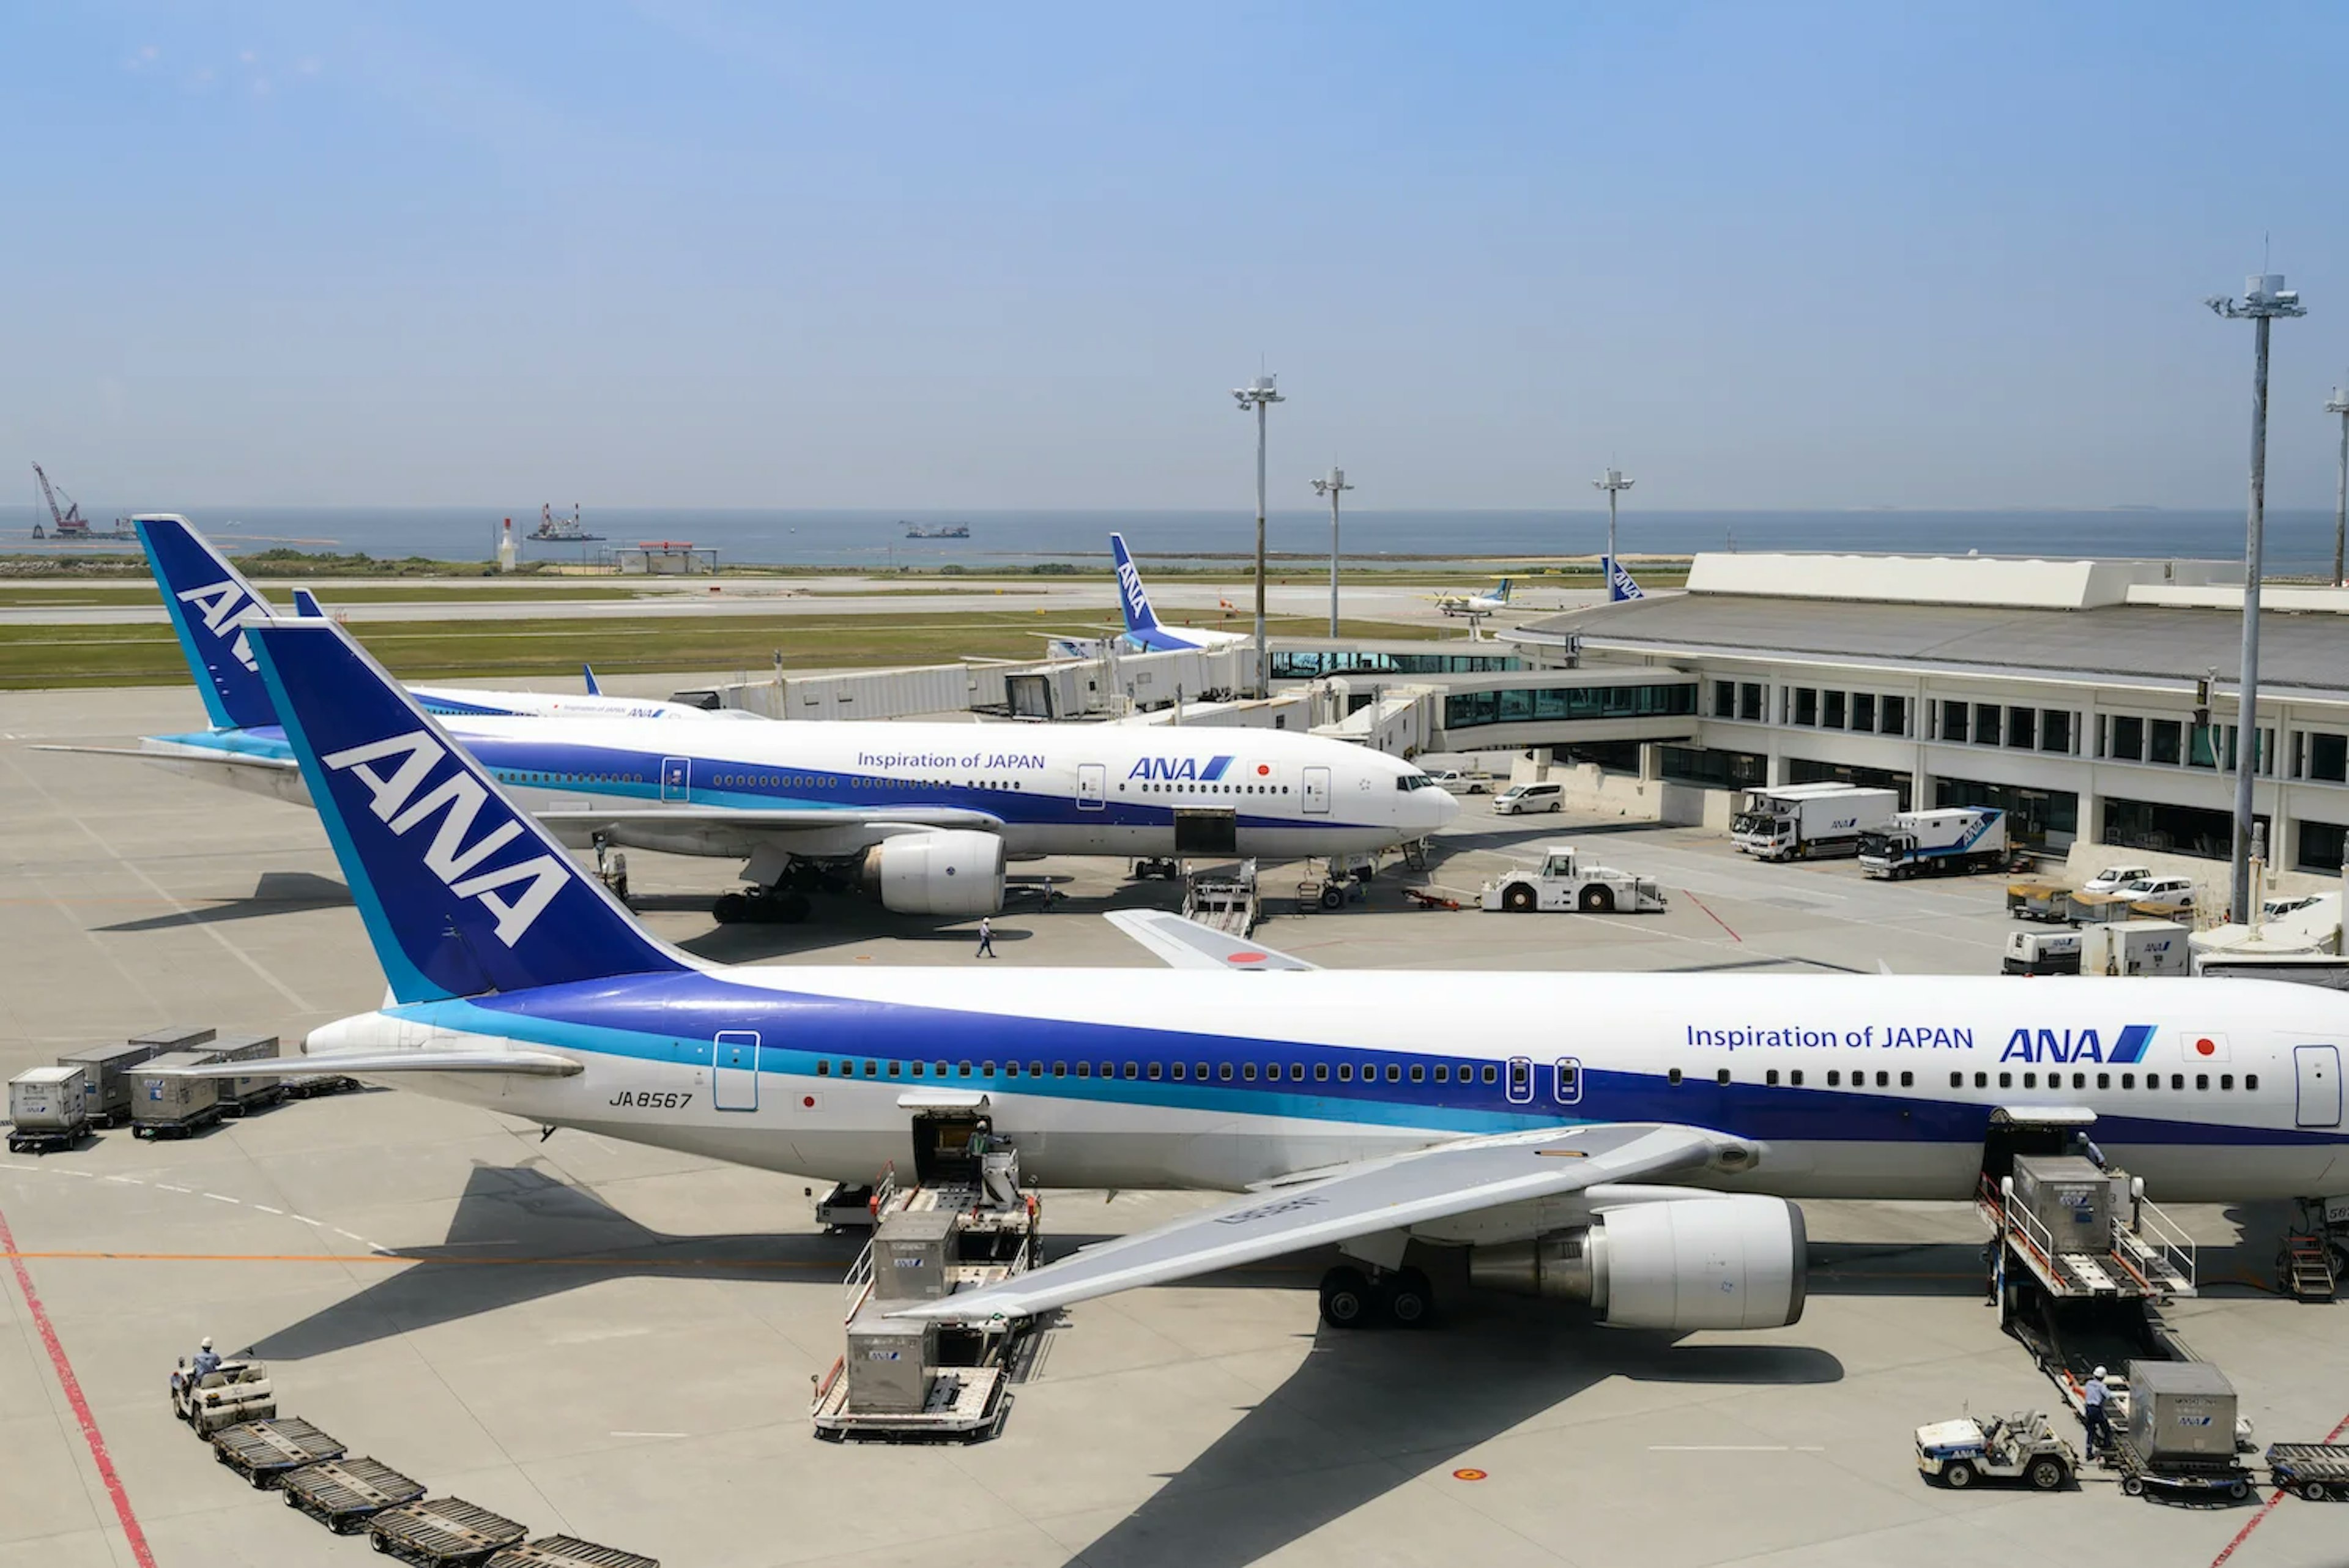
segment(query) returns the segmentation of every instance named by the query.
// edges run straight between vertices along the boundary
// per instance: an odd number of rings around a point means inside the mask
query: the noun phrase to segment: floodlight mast
[[[1624,477],[1619,470],[1611,467],[1606,470],[1602,478],[1592,482],[1595,487],[1606,492],[1609,509],[1609,526],[1603,586],[1611,598],[1616,570],[1617,534],[1617,510],[1619,494],[1633,486],[1636,481]]]
[[[1346,481],[1343,468],[1333,466],[1328,477],[1314,479],[1311,483],[1317,494],[1327,496],[1330,504],[1331,529],[1330,579],[1330,607],[1329,636],[1334,640],[1340,637],[1340,519],[1341,493],[1356,488]]]
[[[2231,850],[2230,920],[2248,925],[2259,894],[2251,883],[2250,862],[2254,827],[2254,786],[2260,751],[2257,718],[2259,622],[2262,566],[2264,489],[2271,324],[2274,318],[2305,316],[2297,291],[2286,290],[2282,275],[2264,274],[2249,276],[2241,297],[2213,296],[2204,302],[2218,315],[2228,319],[2251,319],[2255,331],[2255,361],[2236,761],[2236,793]]]
[[[1268,696],[1268,658],[1266,613],[1267,595],[1266,516],[1267,509],[1266,463],[1267,413],[1269,405],[1285,400],[1276,389],[1277,377],[1264,373],[1254,379],[1247,387],[1232,391],[1242,412],[1254,411],[1257,422],[1257,493],[1254,640],[1256,654],[1256,695],[1260,698]]]
[[[2349,564],[2344,563],[2345,547],[2349,547],[2349,389],[2336,386],[2325,406],[2326,412],[2340,416],[2342,428],[2340,440],[2337,474],[2335,545],[2331,580],[2333,587],[2349,586]]]

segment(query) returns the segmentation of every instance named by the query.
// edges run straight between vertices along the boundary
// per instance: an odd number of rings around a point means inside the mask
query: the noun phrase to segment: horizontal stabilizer
[[[140,1074],[160,1077],[220,1079],[257,1076],[378,1075],[417,1072],[503,1073],[532,1076],[570,1076],[582,1072],[582,1064],[573,1058],[544,1052],[473,1050],[460,1051],[412,1050],[331,1053],[316,1055],[229,1062],[181,1067],[140,1067]]]
[[[1232,971],[1313,971],[1319,966],[1164,910],[1124,910],[1107,913],[1104,918],[1171,968]]]
[[[251,768],[298,775],[298,764],[291,756],[273,756],[191,746],[169,748],[153,745],[145,749],[44,743],[27,748],[36,751],[126,757],[151,762],[189,763],[233,768]]]

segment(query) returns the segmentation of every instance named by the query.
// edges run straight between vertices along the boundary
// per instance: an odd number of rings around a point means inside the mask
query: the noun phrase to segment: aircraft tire
[[[719,896],[713,903],[711,912],[712,918],[721,924],[735,923],[750,917],[751,912],[751,900],[744,895],[735,891]]]
[[[1391,1325],[1404,1329],[1420,1329],[1431,1324],[1435,1312],[1433,1286],[1422,1271],[1406,1267],[1381,1281],[1382,1315]]]
[[[1341,1265],[1327,1271],[1319,1284],[1319,1310],[1322,1322],[1331,1328],[1350,1330],[1365,1326],[1371,1315],[1372,1293],[1367,1278],[1357,1269]]]
[[[1344,893],[1341,886],[1332,883],[1325,885],[1319,896],[1319,906],[1326,910],[1336,910],[1342,908],[1344,901]]]

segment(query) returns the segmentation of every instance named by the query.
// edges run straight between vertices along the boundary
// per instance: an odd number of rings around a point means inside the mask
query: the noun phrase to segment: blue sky
[[[23,5],[0,10],[0,55],[17,63],[0,118],[0,169],[12,199],[0,462],[41,461],[98,509],[248,504],[392,504],[968,507],[1247,506],[1252,432],[1226,392],[1263,365],[1281,375],[1271,466],[1276,504],[1310,504],[1308,476],[1343,461],[1363,507],[1588,505],[1590,476],[1618,460],[1656,509],[2240,504],[2251,335],[2201,308],[2271,254],[2313,309],[2277,331],[2271,504],[2330,507],[2336,425],[2321,404],[2349,370],[2349,213],[2339,141],[2349,8],[1640,5],[1009,7]]]

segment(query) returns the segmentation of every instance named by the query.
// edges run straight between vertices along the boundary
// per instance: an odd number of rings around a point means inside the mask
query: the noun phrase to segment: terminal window
[[[2002,709],[1997,704],[1976,704],[1974,715],[1975,743],[1987,746],[1995,746],[2001,744],[2001,723]]]
[[[2013,748],[2030,750],[2036,746],[2038,710],[2027,707],[2010,707],[2007,711],[2007,744]]]
[[[1850,695],[1850,728],[1856,732],[1873,732],[1876,728],[1876,698],[1873,693],[1855,692]]]
[[[2069,753],[2072,750],[2073,715],[2065,710],[2047,710],[2041,715],[2040,736],[2040,750],[2046,752]]]
[[[1766,711],[1766,690],[1762,682],[1741,682],[1739,686],[1739,702],[1738,716],[1742,721],[1763,722]]]
[[[2323,874],[2335,874],[2349,857],[2349,829],[2341,825],[2303,820],[2298,824],[2296,837],[2296,868]]]
[[[1964,742],[1969,739],[1970,707],[1962,702],[1946,701],[1940,703],[1940,740],[1949,742]]]
[[[2115,760],[2139,761],[2143,759],[2145,720],[2137,716],[2115,715],[2110,720],[2110,740],[2106,753]]]
[[[2155,720],[2149,727],[2148,760],[2154,763],[2176,765],[2182,760],[2184,726],[2182,722],[2172,720]]]
[[[1822,727],[1839,730],[1846,728],[1847,713],[1847,692],[1831,690],[1823,692]]]
[[[1809,688],[1791,689],[1789,723],[1803,727],[1816,727],[1818,721],[1818,691]]]
[[[2349,783],[2349,736],[2314,732],[2302,732],[2298,737],[2302,765],[2295,770],[2302,777],[2321,782]]]

